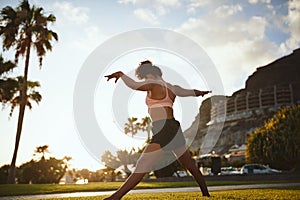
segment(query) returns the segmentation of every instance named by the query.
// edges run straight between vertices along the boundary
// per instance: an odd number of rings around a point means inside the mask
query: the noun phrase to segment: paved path
[[[100,191],[98,192],[83,192],[65,193],[55,194],[33,195],[20,196],[4,197],[0,197],[0,200],[13,200],[38,199],[57,198],[78,197],[99,196],[108,195],[113,193],[113,191]],[[210,191],[231,190],[249,189],[270,188],[277,188],[295,186],[300,186],[300,183],[277,183],[275,184],[258,184],[242,185],[238,185],[216,186],[209,186],[208,189]],[[137,193],[151,193],[172,192],[195,192],[200,191],[199,187],[182,187],[180,188],[172,188],[150,189],[139,189],[128,192],[132,194]]]

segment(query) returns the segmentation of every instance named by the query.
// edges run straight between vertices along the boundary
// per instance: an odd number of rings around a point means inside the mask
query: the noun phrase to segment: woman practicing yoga
[[[161,70],[156,66],[152,65],[151,61],[146,60],[140,63],[136,71],[137,78],[144,81],[137,82],[120,71],[105,76],[108,80],[115,78],[115,83],[120,77],[128,87],[134,90],[144,91],[147,92],[146,103],[148,107],[148,111],[152,121],[152,127],[153,136],[138,160],[134,171],[125,182],[118,190],[105,200],[116,200],[120,199],[140,182],[145,174],[151,170],[151,166],[157,162],[164,153],[164,151],[172,151],[178,160],[193,176],[200,187],[203,196],[210,196],[204,179],[201,173],[195,164],[185,146],[185,140],[179,122],[174,119],[173,110],[173,104],[176,96],[182,97],[193,96],[204,96],[212,91],[201,91],[194,89],[185,89],[179,86],[168,83],[163,80]]]

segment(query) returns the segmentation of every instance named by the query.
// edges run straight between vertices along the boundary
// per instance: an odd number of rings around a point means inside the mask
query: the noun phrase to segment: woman
[[[201,189],[203,196],[210,196],[206,184],[202,175],[198,168],[196,166],[185,146],[185,140],[178,121],[174,119],[173,110],[173,104],[176,96],[184,97],[189,96],[203,96],[211,91],[204,91],[184,89],[179,86],[168,83],[163,80],[161,70],[156,66],[152,65],[151,61],[146,60],[140,63],[139,67],[136,70],[136,75],[139,79],[145,81],[137,82],[135,81],[120,71],[114,73],[106,76],[108,82],[111,79],[115,78],[115,83],[120,77],[128,87],[132,89],[147,92],[146,103],[148,107],[148,111],[152,121],[152,127],[153,136],[137,162],[135,171],[131,174],[125,182],[116,192],[105,200],[115,200],[120,199],[140,182],[145,174],[164,152],[165,151],[172,151],[178,160],[194,177]]]

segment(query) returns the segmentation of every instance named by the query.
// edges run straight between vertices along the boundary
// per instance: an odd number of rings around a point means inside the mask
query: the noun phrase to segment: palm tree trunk
[[[15,184],[15,174],[16,162],[19,145],[21,135],[22,131],[23,122],[25,111],[26,106],[27,88],[28,70],[29,66],[30,50],[30,46],[31,42],[28,42],[27,50],[26,54],[25,65],[23,82],[22,87],[20,93],[21,91],[20,97],[21,95],[21,102],[19,112],[18,122],[17,129],[15,144],[15,146],[13,156],[11,163],[10,168],[8,179],[8,184]]]

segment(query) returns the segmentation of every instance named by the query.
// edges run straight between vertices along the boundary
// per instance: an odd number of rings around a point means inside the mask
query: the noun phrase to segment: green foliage
[[[135,151],[134,147],[131,151],[123,150],[119,150],[115,153],[118,155],[114,156],[110,151],[105,151],[101,157],[101,160],[104,164],[105,162],[106,170],[106,174],[113,176],[115,176],[115,169],[118,169],[119,167],[123,167],[119,170],[121,170],[129,176],[131,173],[131,172],[128,167],[131,166],[135,165],[136,162],[139,154],[136,152]],[[114,178],[110,179],[113,180],[113,179]]]
[[[133,138],[138,132],[139,131],[147,132],[147,138],[146,143],[148,143],[150,139],[151,128],[151,121],[150,117],[146,117],[142,118],[140,122],[139,123],[138,118],[134,117],[130,117],[132,118],[128,118],[128,122],[125,123],[124,132],[126,134],[131,134]]]
[[[8,175],[10,166],[9,165],[5,165],[1,167],[0,170],[0,184],[3,184],[7,182]]]
[[[17,169],[17,173],[16,178],[17,178],[19,183],[59,183],[60,179],[64,176],[68,167],[68,161],[72,158],[68,157],[64,157],[63,159],[57,159],[53,157],[51,157],[47,159],[45,159],[45,153],[49,152],[48,149],[49,145],[42,145],[44,146],[40,146],[36,147],[35,153],[39,154],[40,155],[38,160],[32,160],[23,164]]]
[[[16,178],[17,178],[19,183],[59,183],[60,180],[64,175],[66,171],[67,167],[67,163],[65,159],[57,159],[53,157],[48,158],[50,159],[42,159],[38,161],[36,161],[32,160],[28,162],[21,165],[17,170],[17,174]]]
[[[167,151],[163,154],[162,158],[159,159],[153,167],[158,170],[155,170],[153,171],[156,178],[172,177],[174,173],[175,173],[180,170],[183,170],[183,168],[180,163],[176,160],[176,158],[172,152]],[[166,166],[162,168],[158,168],[161,166]]]
[[[32,107],[27,98],[27,82],[31,49],[34,48],[39,59],[39,65],[42,66],[42,61],[47,51],[52,51],[52,40],[58,40],[57,34],[51,30],[48,29],[48,23],[53,23],[56,19],[54,15],[50,14],[46,16],[43,8],[29,5],[28,0],[22,0],[18,7],[14,8],[7,6],[0,10],[0,35],[2,38],[2,50],[8,50],[13,49],[15,53],[15,63],[17,63],[20,56],[25,56],[24,77],[19,97],[13,102],[12,111],[18,103],[20,107],[14,151],[10,167],[10,171],[8,181],[8,183],[15,183],[15,167],[23,123],[26,106]],[[37,92],[33,92],[31,98],[40,101],[42,96]]]
[[[13,8],[9,6],[5,7],[1,10],[1,19],[0,34],[3,39],[3,49],[7,50],[13,47],[15,48],[15,58],[17,63],[19,56],[24,56],[27,52],[28,48],[34,47],[40,62],[40,67],[42,64],[42,60],[47,51],[52,51],[52,46],[50,42],[53,40],[58,40],[58,34],[48,29],[48,23],[52,23],[56,21],[55,15],[50,14],[46,16],[43,8],[39,7],[31,6],[27,0],[23,0],[17,8]]]
[[[175,172],[176,174],[176,171],[181,170],[182,170],[182,168],[180,164],[176,159],[175,161],[168,165],[160,169],[154,171],[154,174],[157,178],[172,177]]]
[[[42,98],[41,94],[37,91],[36,90],[35,91],[36,87],[40,87],[40,83],[36,81],[27,81],[27,87],[28,89],[26,97],[26,106],[30,109],[32,109],[32,101],[36,102],[38,105]],[[14,79],[13,79],[16,83],[14,90],[15,92],[9,103],[11,104],[11,110],[9,115],[11,117],[14,110],[17,105],[18,107],[21,103],[21,93],[23,81],[23,77],[21,76],[19,76]]]
[[[10,61],[4,61],[4,60],[1,54],[0,57],[0,102],[5,103],[9,102],[12,98],[15,93],[17,92],[18,84],[16,80],[12,78],[7,77],[7,74],[13,70],[16,66],[15,63],[14,63]]]
[[[274,168],[289,170],[299,169],[300,161],[300,105],[295,105],[288,108],[284,108],[274,115],[274,117],[265,122],[264,126],[258,129],[252,134],[248,137],[247,152],[246,151],[247,158],[247,162],[252,162],[267,164]]]
[[[36,152],[32,155],[37,156],[41,157],[39,158],[41,159],[45,159],[45,154],[50,152],[49,151],[48,148],[50,147],[47,145],[42,145],[44,146],[40,146],[36,147],[36,148],[34,152]]]
[[[74,168],[68,171],[67,170],[67,174],[72,177],[74,182],[81,179],[87,179],[89,183],[94,182],[103,182],[105,179],[106,173],[105,175],[106,169],[100,169],[95,171],[91,171],[87,169],[74,169]]]
[[[16,64],[10,61],[4,61],[4,59],[2,55],[0,53],[0,76],[5,76],[6,73],[7,75],[7,73],[12,71],[16,66]]]

